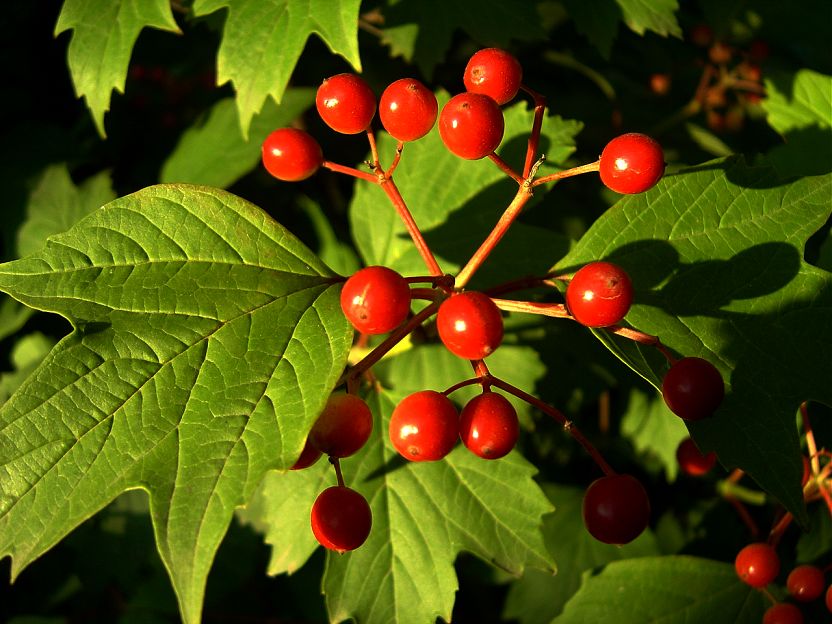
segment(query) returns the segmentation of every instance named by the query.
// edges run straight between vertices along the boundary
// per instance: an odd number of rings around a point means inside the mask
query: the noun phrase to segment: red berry
[[[631,542],[645,530],[649,521],[650,511],[650,503],[645,489],[635,477],[625,474],[617,474],[602,477],[594,481],[587,490],[583,500],[582,511],[584,523],[590,534],[596,539],[604,543],[621,545]]]
[[[744,547],[737,555],[735,559],[735,569],[740,579],[747,584],[756,588],[764,588],[775,579],[779,573],[780,565],[779,558],[774,548],[765,543],[753,543]]]
[[[810,602],[815,600],[822,595],[826,586],[823,571],[818,567],[811,565],[800,565],[793,569],[788,576],[786,584],[789,594],[798,601],[805,602]]]
[[[650,91],[657,95],[663,96],[670,92],[672,81],[670,75],[666,73],[655,73],[650,76],[649,83]]]
[[[441,340],[450,351],[460,357],[472,360],[482,359],[493,353],[502,342],[503,334],[503,322],[499,307],[486,295],[476,291],[467,291],[452,295],[441,304],[437,314],[436,325]]]
[[[707,24],[698,24],[691,29],[689,35],[690,40],[696,45],[700,47],[706,47],[710,45],[713,40],[713,31]]]
[[[832,612],[832,583],[827,588],[825,599],[826,606],[828,611]]]
[[[345,134],[356,134],[364,131],[370,126],[376,110],[376,101],[374,93],[366,82],[359,76],[347,73],[342,73],[324,80],[318,89],[316,96],[316,107],[321,118],[330,127],[337,132]]]
[[[503,457],[513,449],[519,434],[519,426],[516,411],[510,402],[504,396],[490,391],[486,391],[470,400],[462,410],[459,423],[459,434],[465,446],[475,454],[485,459],[497,459]]]
[[[633,288],[630,278],[624,270],[616,265],[606,262],[593,262],[578,270],[568,284],[566,292],[566,304],[573,317],[581,324],[590,327],[606,327],[620,322],[629,311],[633,298]]]
[[[717,460],[716,454],[712,452],[705,454],[702,453],[691,438],[685,438],[679,445],[676,452],[676,457],[681,470],[687,475],[696,477],[705,475],[713,468]]]
[[[354,454],[365,444],[371,433],[373,424],[371,411],[365,402],[357,396],[350,394],[335,394],[330,397],[323,411],[314,424],[309,435],[309,439],[314,446],[322,452],[332,457],[343,458]]]
[[[647,135],[636,133],[627,133],[612,139],[601,152],[599,172],[602,182],[613,191],[625,194],[641,193],[655,186],[662,177],[665,167],[663,152],[659,143]]]
[[[340,299],[342,311],[355,329],[363,333],[372,335],[386,333],[400,325],[406,318],[410,310],[411,297],[408,283],[400,274],[384,266],[371,266],[360,270],[351,276],[345,283],[342,289]]]
[[[803,624],[804,620],[803,616],[799,608],[792,604],[786,603],[777,603],[768,608],[763,617],[763,624]]]
[[[316,463],[320,457],[322,453],[307,439],[301,454],[295,463],[290,469],[293,470],[301,470],[309,467]]]
[[[696,421],[711,416],[721,403],[724,397],[724,383],[718,370],[709,361],[696,357],[686,357],[675,362],[670,368],[663,380],[662,391],[665,403],[675,414],[686,420]]]
[[[389,425],[389,433],[392,444],[401,455],[411,461],[435,461],[443,458],[451,451],[459,436],[459,419],[456,407],[444,394],[430,390],[425,390],[407,396],[394,409]]]
[[[316,172],[323,162],[323,156],[321,148],[315,139],[305,131],[293,128],[282,128],[274,131],[265,139],[262,145],[262,162],[269,173],[277,179],[294,182],[303,180],[308,178]]]
[[[436,121],[438,110],[438,106],[436,98],[432,92],[420,82],[411,78],[402,78],[389,85],[382,94],[379,105],[379,114],[381,122],[387,132],[396,139],[400,141],[414,141],[426,135],[433,127]]]
[[[441,110],[438,126],[441,138],[447,149],[460,158],[474,160],[482,158],[494,152],[502,140],[504,129],[504,121],[502,111],[494,100],[488,96],[475,93],[462,93],[451,98]]]
[[[489,96],[501,105],[506,103],[515,97],[520,87],[522,80],[522,68],[518,60],[511,54],[501,49],[493,48],[486,48],[478,51],[471,57],[465,69],[463,80],[465,87],[468,92],[481,94]]]
[[[372,515],[370,507],[365,498],[355,490],[342,486],[333,486],[323,491],[314,502],[311,513],[311,522],[312,530],[318,542],[326,548],[342,553],[356,549],[364,543],[369,535],[372,524]]]

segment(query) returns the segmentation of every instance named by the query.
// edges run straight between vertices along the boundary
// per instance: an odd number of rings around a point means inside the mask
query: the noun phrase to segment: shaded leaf
[[[617,35],[619,24],[622,18],[621,8],[616,0],[597,0],[591,3],[583,2],[579,0],[563,0],[570,17],[574,20],[576,29],[582,34],[596,47],[603,58],[609,59],[613,44]]]
[[[623,14],[623,19],[627,26],[637,34],[642,35],[648,30],[662,36],[672,36],[681,38],[681,30],[675,14],[679,7],[677,0],[616,0]]]
[[[157,546],[171,576],[183,619],[188,624],[199,621],[205,582],[213,557],[236,508],[244,503],[268,469],[289,467],[299,455],[308,431],[344,365],[352,333],[340,310],[336,283],[327,268],[293,236],[256,207],[221,190],[178,185],[150,187],[97,210],[66,233],[51,238],[41,253],[0,266],[0,288],[28,305],[65,316],[75,326],[0,411],[0,555],[11,555],[13,577],[80,523],[129,488],[148,490]]]
[[[6,402],[13,393],[46,356],[54,345],[54,341],[39,332],[24,336],[17,341],[11,351],[11,362],[14,370],[0,374],[0,405]]]

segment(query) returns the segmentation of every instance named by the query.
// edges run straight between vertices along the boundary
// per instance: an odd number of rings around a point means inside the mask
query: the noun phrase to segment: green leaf
[[[280,104],[292,73],[308,39],[314,32],[325,42],[332,52],[345,58],[357,71],[361,71],[357,37],[360,0],[195,0],[193,8],[195,16],[206,15],[226,7],[228,13],[218,54],[217,69],[218,85],[231,80],[237,93],[237,105],[243,136],[247,138],[252,117],[261,110],[269,95]]]
[[[35,332],[19,339],[15,344],[11,352],[11,359],[14,370],[0,374],[0,405],[6,402],[11,395],[25,380],[45,357],[54,345],[54,341],[39,332]]]
[[[422,0],[415,2],[388,0],[382,11],[384,21],[381,30],[381,42],[390,47],[392,56],[402,56],[409,62],[415,63],[425,76],[432,76],[435,67],[445,59],[455,31],[460,29],[485,46],[507,48],[512,40],[530,41],[542,39],[545,35],[534,3],[529,3],[522,0],[458,0],[454,2],[445,2],[441,0]],[[427,15],[431,16],[430,22],[424,21]]]
[[[798,541],[796,556],[798,563],[812,563],[819,560],[832,550],[832,517],[823,503],[816,503],[810,514],[811,525],[809,531],[802,533]]]
[[[253,117],[247,141],[241,134],[240,118],[233,98],[222,99],[213,106],[208,115],[201,123],[188,129],[163,165],[159,180],[166,183],[176,182],[207,185],[223,188],[230,186],[260,162],[262,141],[275,129],[286,126],[314,102],[314,90],[306,88],[292,88],[285,91],[281,105],[276,105],[271,99],[267,100],[261,112]]]
[[[765,80],[767,97],[763,102],[769,125],[784,137],[786,145],[776,148],[769,153],[768,158],[783,176],[794,175],[811,175],[832,172],[832,76],[821,74],[804,68],[793,75],[773,74]]]
[[[31,316],[34,311],[30,308],[23,306],[13,299],[3,296],[0,299],[0,340],[4,339],[20,330]]]
[[[349,276],[361,268],[359,260],[352,246],[338,239],[331,223],[321,206],[307,197],[303,196],[297,201],[310,221],[318,240],[318,244],[316,250],[319,257],[332,269],[340,275]]]
[[[647,557],[610,563],[600,572],[585,572],[581,589],[567,604],[563,613],[552,624],[563,624],[613,621],[620,624],[642,624],[646,622],[708,622],[712,624],[757,624],[761,621],[767,599],[759,592],[745,585],[738,579],[733,565],[687,556]]]
[[[532,569],[526,570],[523,577],[512,584],[506,599],[503,619],[517,619],[521,624],[547,624],[562,611],[567,600],[580,588],[582,573],[616,560],[656,555],[658,551],[653,534],[648,530],[633,542],[621,547],[601,543],[588,533],[582,521],[581,509],[584,491],[578,488],[546,483],[542,487],[555,507],[555,513],[545,516],[543,530],[547,547],[558,564],[558,574],[554,575]]]
[[[613,44],[616,38],[619,24],[622,18],[621,8],[616,0],[597,0],[591,3],[584,2],[580,0],[564,0],[564,4],[578,31],[585,36],[598,50],[604,59],[609,59]]]
[[[636,289],[635,303],[626,319],[632,326],[658,337],[678,355],[705,357],[720,369],[730,391],[714,418],[688,425],[703,453],[714,449],[724,465],[741,467],[803,522],[807,518],[800,486],[802,467],[794,418],[799,403],[809,397],[832,405],[832,352],[823,347],[832,336],[832,275],[802,261],[805,240],[825,223],[831,211],[832,176],[811,177],[780,184],[771,168],[749,167],[740,158],[708,163],[668,177],[648,193],[622,199],[596,222],[559,266],[565,270],[596,259],[609,258],[629,271]],[[667,364],[656,350],[600,332],[596,334],[635,370],[659,388]]]
[[[344,366],[352,334],[340,310],[336,280],[327,268],[286,230],[250,203],[220,190],[182,185],[161,185],[121,198],[94,212],[64,234],[52,237],[41,253],[0,266],[0,288],[30,306],[64,315],[76,329],[59,343],[0,412],[0,556],[12,555],[12,577],[78,525],[126,490],[140,488],[149,492],[156,543],[177,593],[183,621],[198,623],[209,565],[238,505],[244,504],[268,469],[289,467],[299,455],[309,429]]]
[[[26,210],[26,218],[18,231],[17,240],[17,252],[20,257],[28,255],[42,248],[48,237],[65,231],[92,211],[115,198],[108,172],[103,172],[86,180],[81,186],[75,186],[64,163],[46,169],[30,195]]]
[[[423,138],[404,147],[401,163],[395,173],[395,183],[444,271],[453,273],[466,261],[492,228],[515,193],[517,186],[488,160],[470,161],[457,158],[445,148],[436,130]],[[357,246],[367,264],[384,264],[406,275],[424,275],[426,270],[398,216],[381,189],[373,184],[358,182],[350,209],[350,221]],[[563,237],[544,229],[525,224],[521,222],[515,223],[481,271],[491,280],[516,279],[518,275],[544,274],[559,254],[565,253],[569,241]],[[544,120],[540,151],[547,155],[546,166],[561,163],[574,151],[574,137],[582,129],[582,123],[549,116]],[[521,169],[533,114],[521,103],[504,110],[506,129],[500,152],[501,157]],[[395,152],[395,142],[385,133],[380,133],[378,143],[382,161]],[[447,94],[439,94],[440,108],[448,98]]]
[[[615,0],[623,12],[623,19],[627,26],[637,34],[642,35],[648,30],[665,37],[669,35],[674,37],[681,38],[682,33],[675,14],[679,9],[677,0]]]
[[[104,115],[109,109],[111,95],[113,88],[123,93],[131,51],[141,30],[147,26],[179,33],[169,0],[65,0],[55,28],[55,36],[69,29],[74,31],[68,52],[68,62],[77,96],[85,99],[99,133],[104,136]]]

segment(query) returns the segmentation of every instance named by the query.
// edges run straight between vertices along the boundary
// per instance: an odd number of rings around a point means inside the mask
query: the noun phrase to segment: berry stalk
[[[591,163],[572,168],[550,174],[537,179],[532,182],[531,186],[534,187],[554,181],[586,173],[599,171],[600,167],[600,160]]]

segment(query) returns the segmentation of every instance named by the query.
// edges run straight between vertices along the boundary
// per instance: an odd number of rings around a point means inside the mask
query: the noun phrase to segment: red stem
[[[340,487],[345,487],[344,481],[341,469],[340,464],[339,458],[335,457],[330,457],[329,460],[333,466],[335,470],[337,482]]]
[[[536,159],[546,103],[546,98],[541,94],[521,84],[521,89],[528,93],[533,98],[535,107],[533,124],[528,141],[527,150],[523,171],[523,178],[527,179],[531,172],[532,167]]]
[[[523,185],[524,179],[516,172],[500,157],[494,152],[493,152],[487,156],[497,167],[516,182]]]
[[[342,165],[328,161],[323,161],[322,166],[328,169],[338,173],[344,174],[378,184],[377,176],[367,172],[361,171],[355,168]]]
[[[530,186],[535,187],[550,182],[590,172],[598,172],[600,165],[600,160],[594,162],[551,174],[537,179],[532,182]]]
[[[483,384],[483,378],[478,376],[478,377],[471,378],[457,383],[451,386],[441,393],[447,396],[459,389],[470,385],[479,384]]]
[[[397,145],[395,154],[393,162],[385,173],[385,178],[390,178],[400,162],[401,156],[403,150],[404,142],[399,141]]]
[[[371,163],[373,171],[380,174],[380,165],[379,156],[374,134],[372,129],[368,128],[366,132],[371,151],[372,159],[372,163]]]
[[[678,359],[663,345],[658,337],[633,329],[615,325],[604,328],[606,331],[648,346],[653,346],[661,352],[670,365],[673,365]]]
[[[517,291],[544,285],[556,274],[552,272],[543,276],[528,276],[500,284],[483,291],[490,296]]]
[[[742,502],[730,496],[725,496],[726,501],[731,504],[737,512],[744,524],[746,525],[750,532],[753,540],[758,538],[760,531],[757,525]]]

